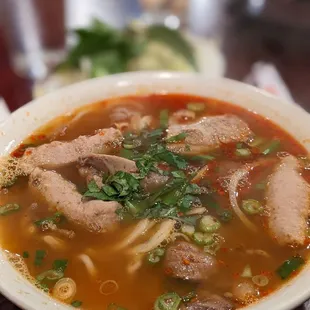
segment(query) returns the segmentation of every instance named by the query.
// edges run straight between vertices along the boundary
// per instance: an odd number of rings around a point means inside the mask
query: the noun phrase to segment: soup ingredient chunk
[[[55,169],[76,162],[80,156],[85,156],[94,153],[105,153],[109,152],[114,148],[120,145],[122,139],[122,135],[120,131],[113,128],[102,129],[92,136],[81,136],[69,142],[54,141],[35,148],[28,148],[21,160],[21,165],[22,169],[25,174],[30,174],[34,168],[38,167],[48,169]]]
[[[267,207],[269,214],[267,221],[269,230],[272,235],[280,245],[291,245],[302,246],[306,240],[307,232],[307,219],[309,212],[309,186],[300,174],[298,160],[292,156],[287,156],[281,160],[273,173],[270,177],[267,189]]]
[[[131,160],[121,157],[112,155],[96,154],[92,154],[79,159],[80,166],[79,171],[82,176],[86,178],[87,182],[89,182],[94,179],[99,188],[103,186],[102,179],[103,174],[106,173],[112,175],[119,171],[130,173],[137,173],[138,171],[135,161]],[[142,187],[147,191],[151,191],[161,186],[167,182],[169,178],[168,176],[164,176],[153,172],[150,172],[148,176],[141,181]]]
[[[216,259],[212,255],[205,253],[200,249],[194,245],[190,243],[186,242],[178,242],[174,243],[167,249],[164,264],[167,274],[173,277],[182,279],[187,280],[198,281],[207,280],[210,276],[216,272],[218,268],[218,264]]]
[[[45,171],[37,167],[30,176],[29,183],[30,189],[35,193],[42,195],[51,207],[55,207],[58,211],[63,213],[68,220],[83,226],[90,231],[99,232],[103,232],[114,229],[119,221],[117,214],[115,213],[116,209],[120,206],[119,203],[113,201],[109,202],[96,200],[88,201],[82,201],[82,195],[78,193],[75,185],[64,179],[58,173],[51,171]]]
[[[186,136],[182,143],[173,143],[168,146],[169,150],[185,153],[199,153],[213,150],[224,144],[236,142],[246,142],[253,134],[249,127],[245,122],[235,115],[226,114],[224,115],[203,117],[198,122],[182,125],[172,125],[168,127],[168,138],[175,136],[181,133],[186,133]],[[189,151],[187,146],[191,147]]]
[[[195,298],[194,301],[188,303],[186,307],[182,306],[181,310],[231,310],[235,309],[234,305],[231,302],[224,298],[214,294],[206,293],[208,292],[204,292],[199,294],[198,293],[198,298]]]

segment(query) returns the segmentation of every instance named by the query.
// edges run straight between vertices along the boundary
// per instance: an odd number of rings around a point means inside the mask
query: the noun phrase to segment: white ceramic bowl
[[[256,112],[272,120],[293,135],[303,145],[310,151],[310,117],[305,111],[298,107],[282,101],[267,93],[250,86],[237,82],[225,79],[211,79],[195,74],[184,74],[164,72],[144,72],[142,73],[128,73],[90,80],[70,86],[43,97],[28,104],[12,114],[6,122],[0,125],[0,155],[6,154],[13,150],[21,141],[39,127],[57,116],[69,113],[75,108],[108,98],[127,95],[161,93],[184,93],[220,99]],[[69,308],[51,299],[46,295],[35,288],[18,274],[7,261],[0,251],[0,291],[15,303],[25,309],[38,310],[67,309]],[[259,302],[246,308],[248,310],[289,310],[300,304],[310,296],[310,269],[307,265],[298,276],[273,294],[263,299]]]

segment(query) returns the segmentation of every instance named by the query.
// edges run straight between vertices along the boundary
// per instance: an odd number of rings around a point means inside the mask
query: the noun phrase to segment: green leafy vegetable
[[[187,134],[186,132],[181,132],[183,133],[180,133],[176,135],[166,139],[167,144],[168,143],[172,143],[182,141],[186,138]]]
[[[165,253],[165,249],[161,248],[157,248],[148,253],[147,259],[150,264],[157,264],[161,260]]]
[[[177,310],[181,302],[181,299],[177,293],[173,292],[169,293],[164,294],[157,298],[157,299],[154,305],[154,310]]]
[[[76,300],[72,302],[71,305],[72,306],[76,308],[80,307],[82,305],[82,301]]]
[[[34,260],[35,266],[41,266],[45,257],[46,257],[46,253],[47,254],[45,250],[37,250],[35,254],[35,262]]]
[[[0,216],[4,216],[10,214],[19,210],[20,208],[20,206],[18,204],[14,203],[9,203],[7,204],[6,204],[0,207]]]
[[[193,68],[197,70],[197,64],[194,55],[194,51],[192,47],[183,37],[181,33],[176,30],[171,29],[160,25],[155,25],[148,28],[146,34],[147,38],[150,40],[158,41],[166,44],[172,48],[174,52],[183,56],[193,67]]]
[[[286,260],[276,271],[276,272],[280,277],[283,280],[288,278],[291,274],[299,269],[305,262],[303,258],[299,256],[295,256],[290,259]]]
[[[39,227],[45,224],[49,223],[58,224],[62,222],[65,218],[63,214],[60,212],[56,212],[53,216],[44,218],[40,220],[34,222],[35,225]]]
[[[88,191],[84,195],[84,196],[106,201],[125,201],[133,198],[135,194],[139,192],[140,188],[140,184],[138,178],[131,174],[123,171],[119,171],[112,175],[108,178],[100,191],[98,192],[97,188],[92,187],[88,187]]]

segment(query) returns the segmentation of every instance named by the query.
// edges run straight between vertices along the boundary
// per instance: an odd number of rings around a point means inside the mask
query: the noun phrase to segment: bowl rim
[[[83,81],[57,90],[32,101],[12,113],[8,119],[0,124],[0,140],[6,136],[6,130],[11,127],[16,126],[16,122],[24,117],[30,112],[37,110],[43,111],[43,105],[50,101],[54,101],[58,98],[63,98],[68,101],[68,95],[73,94],[75,98],[77,93],[81,93],[92,86],[107,82],[114,86],[117,91],[117,87],[122,87],[121,83],[126,83],[137,86],[142,83],[143,80],[156,82],[157,81],[172,81],[177,84],[181,82],[182,86],[186,81],[202,81],[216,85],[222,84],[230,87],[234,89],[235,93],[248,93],[259,97],[261,100],[273,102],[276,106],[275,110],[279,110],[279,105],[284,104],[287,111],[300,117],[302,121],[308,121],[310,125],[310,115],[300,107],[285,101],[265,91],[243,83],[225,78],[209,78],[201,74],[193,73],[180,73],[164,71],[148,71],[146,72],[138,72],[124,73]],[[274,302],[273,310],[289,310],[299,305],[310,297],[310,289],[300,285],[298,294],[289,300],[284,300],[277,302],[277,298],[276,294],[279,290],[276,291],[268,297],[262,299],[258,302],[244,308],[245,309],[262,310],[267,308],[259,307],[263,300],[268,298]],[[1,293],[15,304],[24,309],[31,310],[39,309],[40,305],[35,302],[24,299],[22,295],[18,295],[11,287],[6,286],[4,282],[0,281],[0,289]],[[0,150],[2,155],[15,147],[21,141],[17,138],[16,141],[6,147],[4,151]],[[68,309],[72,308],[53,300],[51,301],[57,309]],[[280,290],[286,290],[294,285],[295,279],[291,279],[287,285],[284,284]],[[300,274],[309,273],[310,275],[310,270],[305,267]],[[23,126],[18,125],[17,132],[22,131]],[[33,286],[33,284],[27,282],[26,286]],[[44,294],[46,300],[52,299]],[[54,114],[51,119],[56,118]],[[37,294],[42,293],[38,290]],[[281,297],[285,298],[285,294]],[[182,92],[187,94],[187,91]],[[55,105],[60,106],[60,103]],[[59,110],[56,107],[55,111]]]

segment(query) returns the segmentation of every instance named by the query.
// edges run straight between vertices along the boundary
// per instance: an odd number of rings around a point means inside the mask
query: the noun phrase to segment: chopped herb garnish
[[[56,212],[53,216],[44,218],[40,220],[35,221],[34,224],[39,227],[45,224],[51,223],[54,224],[58,224],[62,222],[65,218],[63,214],[59,212]]]
[[[305,262],[303,258],[299,256],[295,256],[290,259],[286,260],[276,271],[276,273],[280,276],[282,280],[286,279],[290,276],[304,264]]]
[[[0,207],[0,216],[4,216],[17,211],[21,208],[20,207],[18,204],[14,203],[10,203],[6,204]]]
[[[181,302],[181,299],[177,293],[173,292],[169,293],[164,294],[157,298],[157,299],[154,305],[154,310],[177,310]]]
[[[211,155],[196,155],[198,156],[194,156],[190,158],[191,160],[196,161],[210,161],[215,160],[215,157]]]
[[[35,260],[34,262],[35,266],[41,266],[45,257],[46,257],[46,253],[47,254],[45,250],[37,250],[35,254]]]
[[[24,251],[22,255],[24,259],[25,258],[29,258],[29,252],[28,251]]]
[[[172,143],[182,141],[186,138],[187,134],[186,132],[181,132],[183,133],[180,133],[174,136],[172,136],[166,139],[167,144],[168,143]]]
[[[64,277],[64,273],[60,270],[56,270],[52,269],[47,271],[46,271],[42,273],[37,276],[36,275],[36,280],[40,282],[45,281],[43,280],[55,281],[60,279]]]
[[[53,262],[53,269],[55,270],[59,270],[63,272],[64,272],[67,267],[68,263],[68,260],[66,259],[58,259]]]
[[[72,306],[76,308],[80,307],[82,304],[82,302],[78,300],[76,300],[72,302],[71,305]]]
[[[161,110],[160,113],[160,127],[162,128],[166,128],[168,127],[169,113],[169,112],[166,108],[165,110]]]

